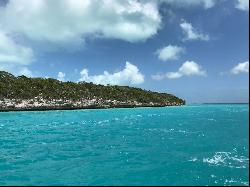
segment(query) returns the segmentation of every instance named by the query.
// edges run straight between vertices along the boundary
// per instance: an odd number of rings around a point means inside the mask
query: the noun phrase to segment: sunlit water
[[[248,105],[199,105],[193,106],[154,108],[91,110],[61,111],[33,112],[18,112],[0,113],[0,185],[248,185],[249,154],[248,134],[249,126],[249,110]]]

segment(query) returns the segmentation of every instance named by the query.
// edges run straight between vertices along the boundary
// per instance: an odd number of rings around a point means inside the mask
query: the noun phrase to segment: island
[[[4,71],[0,71],[0,112],[9,111],[26,111],[49,110],[62,110],[85,109],[114,108],[152,107],[176,106],[185,105],[185,100],[179,98],[171,94],[154,92],[128,86],[104,85],[98,85],[86,82],[64,82],[50,78],[31,78],[24,76],[16,76]]]

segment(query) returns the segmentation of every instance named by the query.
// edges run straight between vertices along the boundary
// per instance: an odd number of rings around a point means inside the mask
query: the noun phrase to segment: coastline
[[[64,106],[56,107],[40,107],[22,108],[10,108],[6,109],[0,108],[0,113],[3,112],[17,112],[34,111],[46,111],[67,110],[76,110],[93,109],[106,109],[123,108],[141,108],[145,107],[148,108],[153,107],[151,108],[164,107],[179,106],[183,106],[186,104],[181,104],[177,105],[121,105],[103,106],[98,106],[92,105],[94,106],[76,107],[62,107]]]
[[[249,105],[249,103],[245,103],[241,102],[243,103],[203,103],[201,104],[208,105],[228,105],[226,104],[235,105],[241,105],[239,104],[245,105]]]
[[[23,76],[16,77],[8,72],[0,71],[0,112],[17,111],[35,111],[58,110],[96,109],[115,108],[155,107],[176,106],[185,104],[185,100],[179,98],[171,94],[165,93],[160,93],[133,87],[125,86],[93,84],[94,83],[80,82],[64,82],[49,78],[48,79],[38,78],[30,78]]]

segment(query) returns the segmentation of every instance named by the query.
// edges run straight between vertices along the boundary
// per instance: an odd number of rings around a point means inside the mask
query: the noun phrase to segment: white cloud
[[[181,76],[185,76],[179,72],[169,72],[167,73],[166,74],[166,78],[171,79],[177,79],[183,77]]]
[[[3,63],[10,64],[10,63],[14,64],[27,65],[31,63],[34,59],[33,57],[34,57],[32,49],[28,47],[18,44],[10,37],[4,32],[0,30],[0,64]]]
[[[96,75],[90,76],[88,71],[87,69],[83,69],[80,73],[81,77],[78,81],[92,82],[96,84],[100,84],[107,85],[107,84],[114,85],[129,85],[129,84],[133,85],[138,84],[142,84],[144,81],[144,77],[142,73],[140,73],[139,69],[134,65],[128,62],[126,62],[126,65],[124,69],[118,72],[111,74],[105,70],[104,73],[100,75]]]
[[[205,34],[202,33],[198,31],[193,27],[191,23],[187,23],[184,19],[180,25],[181,28],[185,36],[184,35],[184,40],[201,40],[206,41],[210,40],[210,39],[209,35]]]
[[[184,53],[185,51],[185,49],[181,47],[177,46],[169,45],[167,46],[157,50],[156,53],[157,54],[159,59],[163,61],[174,60],[175,60],[179,59],[180,55]]]
[[[182,66],[179,69],[178,73],[179,73],[183,76],[189,76],[193,75],[204,76],[206,75],[206,73],[203,69],[202,71],[202,67],[193,61],[188,61],[184,62]]]
[[[154,80],[158,80],[157,81],[163,80],[166,76],[163,74],[159,73],[154,75],[153,75],[150,77]]]
[[[28,77],[33,77],[33,73],[32,72],[28,67],[21,65],[16,64],[12,64],[0,63],[0,71],[6,71],[11,73],[15,75],[16,76],[24,75]]]
[[[206,76],[206,71],[204,71],[202,67],[198,64],[193,61],[187,61],[182,64],[182,65],[178,70],[177,72],[168,72],[165,74],[157,74],[152,76],[152,79],[157,80],[161,80],[165,78],[172,79],[176,79],[180,78],[184,76]]]
[[[32,72],[26,66],[30,64],[34,59],[33,50],[30,48],[17,43],[6,33],[0,30],[0,70],[5,71],[12,73],[17,76],[18,75],[22,75],[29,76],[29,77],[33,76]]]
[[[249,0],[237,0],[236,8],[237,8],[244,11],[249,11]]]
[[[161,2],[165,2],[165,3],[173,5],[177,7],[181,7],[185,8],[197,6],[201,6],[206,9],[212,8],[215,4],[216,4],[217,0],[160,0]]]
[[[248,61],[241,63],[237,64],[234,68],[231,69],[231,73],[236,75],[242,73],[249,73],[249,61]]]
[[[63,81],[64,83],[65,79],[65,75],[66,77],[65,73],[61,72],[59,72],[58,75],[57,79],[60,81]]]
[[[21,67],[18,73],[16,74],[21,75],[23,75],[28,77],[32,77],[33,75],[32,71],[26,67]]]
[[[1,10],[0,23],[8,32],[20,33],[26,37],[34,41],[47,41],[55,43],[81,43],[88,37],[98,37],[119,39],[131,42],[143,41],[155,35],[160,26],[161,20],[156,1],[146,1],[128,0],[124,1],[110,0],[59,0],[55,1],[47,0],[34,0],[30,1],[24,0],[9,0],[8,4]]]

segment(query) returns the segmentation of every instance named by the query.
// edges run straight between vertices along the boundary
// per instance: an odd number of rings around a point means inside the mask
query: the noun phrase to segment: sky
[[[249,0],[83,0],[59,0],[55,1],[47,0],[0,0],[0,70],[7,71],[17,76],[22,75],[33,77],[55,78],[61,81],[70,81],[77,82],[82,81],[108,85],[126,85],[159,92],[165,92],[173,94],[184,99],[189,103],[228,103],[249,102]]]

